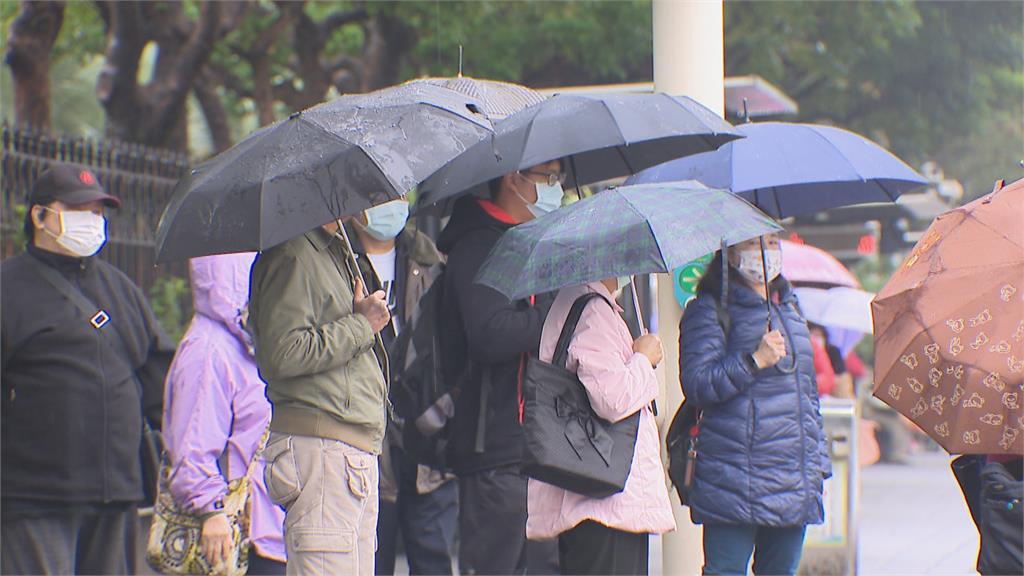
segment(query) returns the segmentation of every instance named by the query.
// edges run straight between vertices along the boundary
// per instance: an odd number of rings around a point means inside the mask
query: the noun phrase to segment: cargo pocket
[[[371,482],[372,474],[371,466],[376,466],[376,459],[371,456],[359,454],[345,454],[348,483],[350,491],[357,500],[361,501],[365,499],[370,495],[372,489]]]
[[[316,566],[322,566],[328,574],[353,575],[357,573],[358,567],[357,557],[355,553],[356,537],[353,531],[340,528],[312,527],[308,528],[293,528],[287,536],[291,539],[289,552],[301,571],[306,565],[302,559],[302,554],[325,554],[322,564],[316,561]]]
[[[265,463],[264,478],[268,495],[272,502],[286,509],[296,500],[301,492],[301,485],[294,452],[292,436],[288,435],[269,443],[264,451],[264,459]]]

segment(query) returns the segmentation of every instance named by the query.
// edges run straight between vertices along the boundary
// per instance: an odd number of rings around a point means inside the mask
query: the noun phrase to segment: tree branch
[[[170,131],[183,110],[187,96],[211,52],[220,28],[221,2],[208,1],[203,4],[198,22],[193,31],[189,40],[181,52],[173,72],[166,78],[161,80],[155,117],[151,130],[159,134]]]
[[[50,127],[50,60],[53,47],[62,26],[65,6],[64,2],[22,1],[20,8],[20,14],[11,24],[4,61],[10,67],[14,82],[15,121],[19,124],[25,124],[44,130]]]
[[[194,92],[202,110],[214,145],[214,152],[218,153],[230,147],[232,142],[229,120],[225,109],[217,92],[218,82],[215,76],[207,70],[198,78],[194,88]]]
[[[317,26],[320,37],[325,40],[336,30],[347,25],[367,20],[369,16],[368,12],[363,8],[353,10],[335,13],[329,16],[318,24]]]
[[[97,97],[107,110],[119,106],[119,102],[123,102],[125,106],[134,106],[137,99],[137,86],[136,81],[140,57],[147,40],[142,31],[143,27],[139,3],[132,1],[109,3],[110,23],[108,30],[108,39],[117,41],[109,41],[104,65],[97,80]]]

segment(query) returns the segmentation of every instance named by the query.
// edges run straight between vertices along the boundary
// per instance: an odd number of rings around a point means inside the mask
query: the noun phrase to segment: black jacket
[[[544,320],[553,300],[552,295],[540,296],[532,308],[527,300],[512,302],[495,290],[473,282],[477,272],[502,234],[511,224],[502,222],[487,213],[476,198],[466,197],[456,203],[451,219],[439,238],[438,248],[448,256],[442,308],[442,363],[446,379],[456,374],[462,377],[462,392],[457,401],[452,443],[452,457],[455,471],[463,475],[494,468],[520,464],[524,440],[518,419],[519,405],[520,366],[524,354],[537,354]],[[486,371],[490,371],[490,387],[485,418],[484,451],[475,451],[483,379]],[[467,359],[471,361],[472,371],[466,372]]]
[[[150,422],[159,425],[162,400],[163,382],[174,348],[160,328],[141,290],[117,268],[96,257],[81,259],[58,255],[30,247],[29,252],[5,260],[0,266],[2,317],[0,324],[2,391],[0,459],[2,498],[84,503],[134,501],[142,498],[139,460],[143,404]],[[58,270],[91,301],[106,311],[123,336],[127,350],[115,350],[111,340],[95,330],[81,312],[35,270],[34,259]],[[140,385],[146,393],[140,400]]]

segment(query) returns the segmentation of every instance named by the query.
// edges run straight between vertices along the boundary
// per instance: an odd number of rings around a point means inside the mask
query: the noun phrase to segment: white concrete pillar
[[[724,118],[724,33],[722,0],[653,0],[654,91],[690,96]],[[681,311],[674,294],[673,279],[666,275],[658,275],[658,322],[659,334],[665,346],[665,357],[660,369],[662,396],[661,428],[663,436],[682,399],[678,375],[678,328]],[[703,563],[701,530],[690,522],[689,509],[680,506],[673,490],[674,513],[678,527],[675,532],[665,535],[662,541],[662,572],[667,575],[699,574]]]

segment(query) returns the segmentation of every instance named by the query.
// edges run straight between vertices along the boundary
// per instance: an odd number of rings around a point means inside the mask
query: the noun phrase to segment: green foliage
[[[5,216],[3,224],[5,232],[3,235],[3,241],[11,244],[11,255],[19,254],[25,250],[28,240],[24,232],[24,220],[27,214],[28,206],[22,203],[14,204],[13,210]]]
[[[470,76],[526,83],[535,87],[594,83],[617,82],[648,79],[651,73],[651,9],[649,1],[632,1],[624,2],[565,1],[561,2],[401,2],[391,8],[404,19],[414,24],[420,39],[408,59],[407,76],[453,76],[458,73],[459,45],[463,46],[463,73]]]
[[[166,332],[175,342],[179,342],[185,331],[189,320],[192,314],[191,307],[191,296],[188,284],[185,279],[175,276],[167,276],[159,278],[150,289],[150,303],[161,325]]]
[[[864,290],[874,293],[879,292],[899,266],[899,261],[889,258],[876,257],[866,258],[860,261],[852,270]],[[872,365],[874,357],[874,340],[869,334],[856,347],[857,355],[868,365]]]
[[[962,180],[969,197],[989,191],[993,179],[1021,175],[1016,165],[1024,148],[1024,46],[1024,12],[1018,2],[755,2],[737,1],[725,3],[727,75],[758,74],[778,85],[801,105],[800,120],[836,124],[868,135],[916,167],[930,159],[942,166],[948,176]]]
[[[835,124],[866,134],[915,166],[933,159],[952,177],[962,181],[970,197],[989,191],[993,179],[1021,176],[1017,163],[1024,151],[1024,10],[1018,2],[917,1],[863,2],[764,2],[734,0],[724,3],[727,75],[757,74],[778,85],[801,105],[799,120]],[[402,22],[407,29],[412,48],[402,55],[396,82],[427,75],[450,76],[459,72],[459,45],[464,49],[462,73],[470,76],[520,82],[534,87],[648,81],[652,75],[652,12],[650,0],[486,1],[444,1],[306,2],[305,13],[315,22],[358,8]],[[57,131],[99,133],[104,120],[93,90],[107,40],[95,3],[69,2],[54,54],[53,121]],[[279,17],[279,3],[259,0],[237,28],[216,45],[211,60],[231,72],[243,86],[252,87],[250,63],[239,56]],[[346,56],[359,65],[363,54],[366,21],[353,21],[324,37],[323,62]],[[285,28],[269,46],[273,83],[301,87],[291,28]],[[237,140],[256,127],[254,102],[230,88],[221,92]],[[6,32],[18,12],[17,2],[0,1],[0,23]],[[5,66],[0,83],[4,114],[10,116],[10,74]],[[187,0],[186,13],[198,14],[199,0]],[[276,111],[278,119],[292,111],[279,102]],[[193,143],[198,151],[208,146],[198,137]]]

